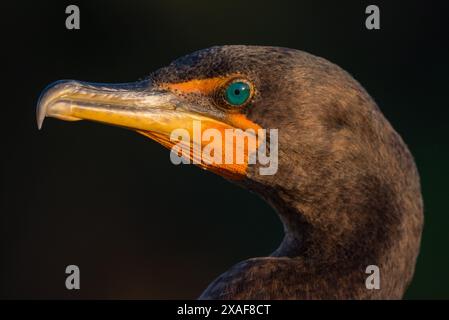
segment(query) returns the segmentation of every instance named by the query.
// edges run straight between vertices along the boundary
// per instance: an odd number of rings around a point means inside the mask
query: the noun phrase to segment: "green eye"
[[[225,92],[225,98],[228,103],[235,106],[240,106],[247,102],[251,95],[251,89],[249,84],[245,82],[241,81],[237,81],[228,85]]]

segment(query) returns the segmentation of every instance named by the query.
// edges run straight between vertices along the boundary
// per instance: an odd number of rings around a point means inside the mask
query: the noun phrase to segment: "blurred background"
[[[38,131],[35,122],[35,106],[40,93],[47,84],[60,79],[75,79],[100,82],[124,82],[137,80],[182,55],[214,45],[231,44],[271,45],[300,49],[328,59],[350,72],[376,100],[386,116],[408,144],[415,157],[421,176],[425,207],[425,228],[415,276],[405,298],[449,298],[449,211],[447,186],[449,155],[447,137],[449,68],[447,3],[440,1],[344,1],[205,1],[77,1],[37,1],[26,3],[2,2],[1,32],[2,36],[1,109],[2,113],[0,247],[0,298],[196,298],[214,278],[242,259],[270,254],[282,240],[282,227],[274,211],[257,196],[235,186],[221,178],[192,166],[173,166],[169,160],[169,151],[149,139],[130,131],[88,122],[69,123],[47,118],[42,131]],[[365,28],[365,7],[370,4],[379,5],[381,14],[381,30],[370,31]],[[78,265],[81,270],[81,291],[65,289],[65,267],[70,264]],[[65,8],[71,4],[79,5],[81,13],[81,30],[67,30]]]

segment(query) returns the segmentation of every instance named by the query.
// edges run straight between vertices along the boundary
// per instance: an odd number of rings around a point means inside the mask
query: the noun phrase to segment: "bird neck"
[[[271,190],[262,195],[276,210],[283,224],[285,235],[279,247],[270,256],[259,261],[259,267],[275,271],[276,277],[260,278],[261,282],[267,282],[260,287],[272,287],[283,288],[279,293],[279,297],[290,297],[295,299],[352,298],[363,298],[372,297],[381,293],[366,290],[365,283],[367,275],[365,271],[368,265],[379,265],[386,267],[383,263],[384,256],[388,251],[381,253],[382,244],[363,240],[363,230],[355,228],[349,231],[339,227],[337,221],[332,221],[332,217],[339,216],[334,212],[315,212],[313,208],[303,204],[291,194],[282,189],[278,192]],[[359,227],[364,229],[368,228],[377,234],[376,225]],[[327,221],[313,218],[319,216],[331,219]],[[319,288],[316,292],[310,288]],[[341,220],[339,224],[345,224]]]
[[[305,200],[295,189],[286,190],[278,186],[262,195],[276,210],[283,224],[285,236],[279,247],[272,255],[278,257],[303,258],[320,265],[343,264],[347,267],[359,267],[364,264],[374,264],[380,260],[395,239],[399,239],[400,235],[392,231],[402,221],[393,219],[389,216],[394,211],[392,207],[394,201],[387,189],[379,187],[376,191],[372,190],[358,191],[358,203],[350,203],[339,190],[333,190],[338,193],[332,196],[324,190],[324,196],[310,201]],[[371,180],[371,186],[376,189],[376,180]],[[333,198],[332,202],[324,201],[329,198]],[[379,190],[385,190],[379,194]]]
[[[312,218],[318,216],[327,217],[331,219],[336,216],[335,212],[325,212],[315,213],[315,208],[307,208],[300,203],[302,202],[293,201],[291,196],[287,193],[283,192],[277,193],[270,192],[270,195],[266,197],[267,202],[271,204],[278,214],[284,228],[284,237],[280,245],[271,255],[274,257],[286,257],[306,260],[317,264],[327,264],[334,263],[338,260],[341,249],[338,244],[342,242],[343,232],[338,232],[332,228],[332,222],[328,221],[320,221]]]
[[[260,186],[252,185],[252,189],[265,199],[277,212],[284,226],[285,237],[277,250],[272,253],[270,258],[282,264],[286,278],[276,285],[287,287],[296,292],[302,292],[304,288],[312,287],[319,282],[326,293],[331,297],[337,296],[342,288],[341,284],[334,287],[335,279],[345,279],[344,290],[347,298],[357,298],[376,295],[380,297],[388,291],[388,297],[400,298],[411,274],[411,268],[406,265],[415,259],[415,252],[409,249],[416,245],[416,238],[410,237],[407,233],[405,212],[411,210],[405,206],[403,207],[388,182],[373,175],[355,178],[359,184],[352,181],[348,184],[344,181],[327,190],[325,184],[315,193],[288,183],[288,179],[282,179],[283,185]],[[367,291],[365,281],[368,276],[365,272],[370,265],[378,266],[382,272],[384,287],[379,291]],[[396,279],[403,279],[399,284]]]

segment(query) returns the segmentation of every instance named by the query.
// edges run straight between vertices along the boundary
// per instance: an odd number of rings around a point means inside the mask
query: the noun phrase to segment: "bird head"
[[[261,193],[271,188],[302,189],[294,194],[310,195],[313,189],[335,193],[345,178],[351,180],[360,173],[376,175],[386,162],[401,161],[394,147],[402,143],[385,143],[386,139],[395,142],[398,138],[373,101],[361,86],[345,71],[326,60],[298,50],[284,48],[252,46],[218,46],[189,54],[154,72],[144,80],[132,83],[118,84],[91,83],[72,80],[57,81],[46,88],[39,99],[37,110],[38,128],[47,116],[69,121],[88,120],[118,126],[137,131],[169,148],[173,148],[177,139],[171,139],[174,130],[183,129],[192,139],[195,121],[201,123],[201,133],[209,129],[216,129],[224,140],[226,130],[240,130],[252,133],[246,136],[247,140],[256,139],[260,129],[270,130],[277,129],[279,133],[278,144],[279,169],[271,175],[260,175],[260,162],[250,163],[249,157],[261,147],[262,138],[252,144],[247,141],[243,146],[233,143],[234,154],[241,151],[245,155],[243,162],[231,161],[195,161],[197,165],[232,180],[241,182],[251,188],[262,187]],[[192,148],[186,157],[199,160],[203,155],[202,148]],[[224,157],[228,142],[222,141],[220,155]],[[207,139],[198,143],[203,147],[208,143]],[[267,152],[271,152],[269,143]],[[268,132],[265,138],[270,139]]]
[[[312,145],[318,146],[317,138],[328,139],[322,127],[342,124],[345,110],[339,110],[340,119],[326,118],[323,103],[333,107],[332,102],[339,102],[338,89],[328,86],[329,79],[335,84],[344,75],[343,71],[324,60],[299,51],[284,48],[241,46],[222,46],[199,51],[178,59],[169,65],[154,72],[144,80],[132,83],[116,84],[92,83],[73,80],[63,80],[50,84],[43,92],[38,102],[37,113],[38,125],[40,129],[46,116],[70,121],[89,120],[131,129],[152,138],[168,148],[173,148],[176,139],[170,139],[176,129],[184,129],[192,137],[194,133],[194,121],[201,123],[201,134],[208,129],[216,129],[223,138],[221,156],[225,157],[225,148],[231,143],[234,153],[244,152],[244,162],[233,161],[227,162],[196,161],[197,165],[232,180],[267,180],[256,177],[260,163],[249,164],[249,157],[258,151],[261,144],[260,129],[270,130],[275,129],[280,130],[280,143],[282,151],[290,150],[299,151],[305,156]],[[242,145],[224,140],[226,130],[234,130],[238,133],[245,132],[246,143]],[[191,148],[188,158],[197,159],[202,158],[201,148]],[[289,152],[284,152],[283,164],[289,163],[295,165],[296,159],[288,159]],[[210,141],[200,141],[202,148]],[[285,168],[281,174],[288,174]],[[249,143],[251,139],[255,140],[254,144]],[[265,138],[270,139],[269,133]]]
[[[246,157],[242,163],[196,163],[201,167],[241,183],[260,194],[279,210],[287,230],[302,229],[295,234],[307,234],[308,225],[319,231],[310,236],[310,242],[322,244],[319,255],[327,259],[336,252],[334,247],[339,246],[340,259],[352,259],[358,251],[371,261],[391,242],[382,233],[409,211],[413,217],[411,221],[416,234],[420,234],[421,201],[419,181],[412,157],[402,140],[384,117],[375,103],[358,82],[342,69],[326,60],[301,51],[283,48],[251,46],[219,46],[199,51],[178,59],[153,73],[145,80],[132,83],[107,85],[68,80],[52,83],[42,94],[37,107],[37,121],[40,128],[45,117],[52,117],[64,120],[89,120],[131,129],[147,136],[170,148],[176,144],[170,138],[173,131],[179,128],[194,136],[194,121],[201,121],[201,130],[214,129],[222,133],[228,129],[253,130],[254,136],[258,136],[259,129],[278,129],[278,170],[273,175],[260,175],[260,163],[250,163],[247,158],[261,147],[260,141],[252,145],[248,143],[241,147]],[[200,157],[193,147],[187,156],[193,159]],[[317,248],[309,245],[311,255],[316,255]],[[377,243],[376,249],[369,252],[371,243]]]

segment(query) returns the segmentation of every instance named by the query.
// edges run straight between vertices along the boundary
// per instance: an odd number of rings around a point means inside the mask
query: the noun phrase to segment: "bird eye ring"
[[[252,96],[253,92],[253,86],[248,81],[241,79],[236,79],[225,85],[223,92],[223,97],[226,103],[232,106],[237,107],[241,107],[247,104]]]

